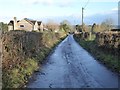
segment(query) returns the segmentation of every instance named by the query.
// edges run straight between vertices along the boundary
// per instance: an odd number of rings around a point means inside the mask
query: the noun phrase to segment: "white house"
[[[39,31],[43,31],[43,25],[42,21],[31,20],[27,18],[25,18],[21,20],[17,20],[17,19],[15,16],[14,19],[9,22],[8,25],[8,31],[13,30],[20,30],[33,31],[31,30]]]

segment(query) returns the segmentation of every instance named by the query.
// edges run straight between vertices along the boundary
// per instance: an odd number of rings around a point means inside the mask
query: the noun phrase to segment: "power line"
[[[88,0],[84,7],[85,9],[89,3],[90,0]]]

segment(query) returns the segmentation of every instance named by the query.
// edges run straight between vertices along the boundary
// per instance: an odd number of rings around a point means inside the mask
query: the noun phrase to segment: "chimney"
[[[17,30],[18,28],[17,22],[17,18],[15,16],[14,19],[14,30]]]

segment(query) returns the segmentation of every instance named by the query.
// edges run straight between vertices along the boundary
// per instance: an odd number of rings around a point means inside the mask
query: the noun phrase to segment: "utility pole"
[[[120,0],[118,3],[118,29],[120,29]]]
[[[83,29],[83,24],[84,12],[84,8],[82,6],[82,31]]]
[[[85,6],[83,7],[82,8],[82,29],[83,31],[83,26],[84,20],[83,22],[84,18],[84,10],[88,4],[90,0],[88,0]]]

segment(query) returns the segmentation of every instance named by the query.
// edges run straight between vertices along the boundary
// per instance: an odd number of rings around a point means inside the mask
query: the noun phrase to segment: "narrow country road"
[[[89,53],[80,46],[76,42],[73,37],[73,35],[69,35],[65,40],[58,45],[54,51],[48,58],[47,62],[43,65],[41,67],[39,71],[34,75],[34,79],[36,79],[31,81],[27,84],[27,88],[88,88],[118,88],[118,78],[117,74],[115,74],[107,69],[107,68],[94,59]]]

